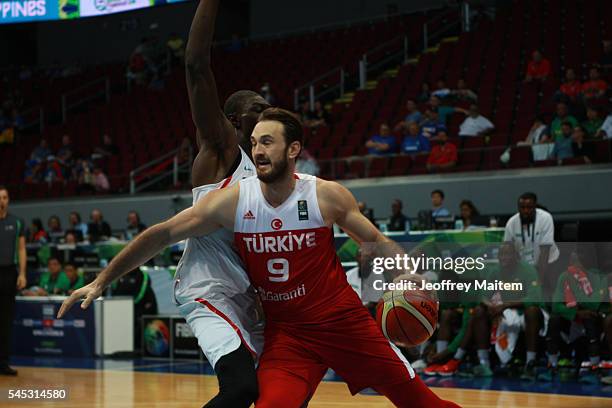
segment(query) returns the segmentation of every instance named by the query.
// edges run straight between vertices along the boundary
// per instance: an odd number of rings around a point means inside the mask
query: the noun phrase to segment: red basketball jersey
[[[244,262],[252,284],[258,291],[262,301],[267,320],[274,322],[300,323],[319,322],[333,317],[337,306],[362,307],[359,299],[346,280],[346,275],[336,254],[332,229],[325,224],[318,204],[316,190],[317,178],[312,176],[300,174],[296,176],[295,189],[284,203],[274,209],[264,198],[259,179],[255,176],[240,181],[240,193],[235,222],[235,241],[238,251]]]

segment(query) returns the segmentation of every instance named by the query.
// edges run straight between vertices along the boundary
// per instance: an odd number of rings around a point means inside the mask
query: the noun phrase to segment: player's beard
[[[288,167],[288,161],[285,154],[279,162],[275,163],[270,162],[271,168],[270,172],[266,174],[261,174],[257,169],[257,176],[261,182],[268,183],[268,184],[273,183],[277,181],[283,177],[287,171]]]

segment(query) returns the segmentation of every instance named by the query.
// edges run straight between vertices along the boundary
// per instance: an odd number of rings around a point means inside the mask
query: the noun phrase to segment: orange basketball
[[[436,329],[439,307],[438,302],[427,293],[420,290],[397,290],[385,293],[377,306],[377,321],[386,337],[395,344],[402,347],[414,347],[429,339]]]

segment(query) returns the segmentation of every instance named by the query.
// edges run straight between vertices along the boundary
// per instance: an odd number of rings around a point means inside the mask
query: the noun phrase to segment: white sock
[[[464,357],[466,353],[466,350],[465,350],[460,347],[459,347],[456,352],[454,356],[454,359],[458,360],[462,360]]]
[[[526,363],[528,363],[535,360],[537,355],[537,352],[527,351],[526,356]]]
[[[489,349],[478,349],[477,352],[480,364],[486,366],[490,366],[489,355]]]
[[[436,343],[436,352],[439,353],[447,349],[448,345],[448,341],[442,340],[437,340]]]

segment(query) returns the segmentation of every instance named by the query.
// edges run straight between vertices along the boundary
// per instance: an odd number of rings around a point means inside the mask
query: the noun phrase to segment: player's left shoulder
[[[317,194],[319,201],[323,200],[327,200],[331,201],[340,200],[348,194],[350,194],[347,188],[337,182],[325,180],[319,178],[315,178],[316,182]]]

